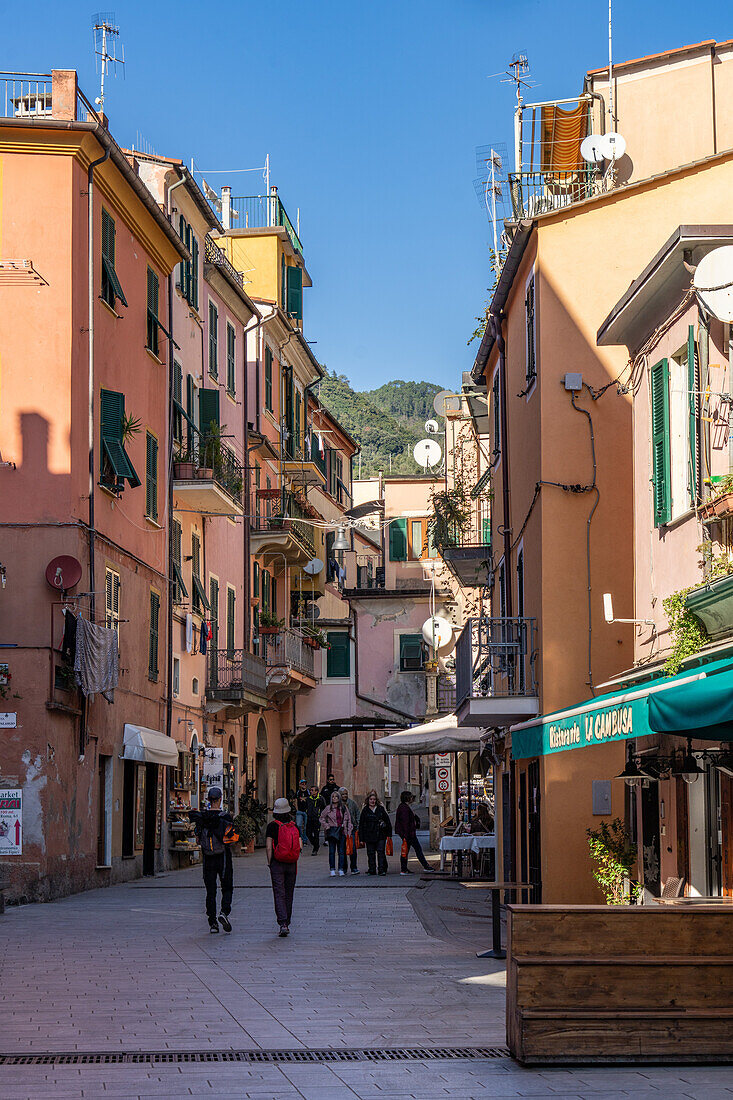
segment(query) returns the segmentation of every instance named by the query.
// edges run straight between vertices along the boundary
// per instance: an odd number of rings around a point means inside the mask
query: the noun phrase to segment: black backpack
[[[217,825],[213,829],[202,823],[200,834],[200,841],[203,854],[207,856],[222,854],[225,850],[225,846],[221,834],[221,827]]]

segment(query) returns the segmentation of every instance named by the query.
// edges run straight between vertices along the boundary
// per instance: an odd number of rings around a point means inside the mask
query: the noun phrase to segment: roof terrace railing
[[[303,255],[303,247],[298,235],[282,203],[277,194],[266,195],[231,197],[231,206],[232,229],[263,228],[281,226],[285,228],[292,245],[296,252]]]

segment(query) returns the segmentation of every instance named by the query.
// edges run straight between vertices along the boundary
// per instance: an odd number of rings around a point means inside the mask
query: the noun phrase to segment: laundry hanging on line
[[[98,625],[79,616],[76,621],[76,643],[74,663],[77,684],[85,696],[91,698],[100,692],[109,703],[114,702],[114,688],[118,685],[119,671],[118,638],[116,630]]]

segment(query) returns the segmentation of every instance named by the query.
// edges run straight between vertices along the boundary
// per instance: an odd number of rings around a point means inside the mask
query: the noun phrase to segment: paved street
[[[302,857],[291,938],[278,939],[263,855],[235,861],[234,933],[211,936],[204,920],[200,868],[77,896],[52,904],[10,908],[0,920],[2,987],[0,994],[0,1053],[33,1055],[87,1052],[116,1055],[118,1062],[0,1065],[0,1097],[13,1098],[232,1096],[276,1100],[373,1100],[545,1096],[605,1098],[635,1096],[733,1097],[733,1069],[633,1068],[526,1070],[514,1064],[504,1052],[504,974],[502,964],[475,959],[475,949],[490,942],[491,926],[482,900],[456,884],[424,884],[392,874],[385,880],[356,877],[330,880],[324,855]],[[499,1048],[489,1057],[372,1061],[387,1048],[447,1047]],[[279,1060],[257,1064],[242,1053],[260,1049],[274,1051],[340,1051],[344,1061],[295,1064]],[[182,1061],[184,1053],[228,1052],[230,1061]],[[158,1061],[121,1062],[121,1055],[138,1051],[157,1052]]]

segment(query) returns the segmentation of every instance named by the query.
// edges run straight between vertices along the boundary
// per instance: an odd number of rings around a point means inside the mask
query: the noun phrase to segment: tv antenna
[[[497,278],[501,268],[499,256],[499,237],[498,222],[503,219],[503,186],[502,173],[504,160],[506,156],[506,144],[500,143],[496,145],[476,147],[476,163],[479,176],[473,183],[479,202],[484,206],[493,230],[493,267]]]
[[[115,12],[98,12],[93,17],[93,28],[96,70],[100,77],[100,94],[95,101],[101,112],[104,113],[105,87],[105,78],[110,71],[110,65],[114,66],[112,72],[116,75],[118,65],[123,66],[123,77],[125,60],[124,55],[124,46],[118,40],[121,31],[115,21]]]
[[[513,55],[506,72],[506,79],[501,82],[506,83],[511,82],[515,84],[517,100],[517,105],[521,107],[522,99],[522,88],[530,89],[536,86],[536,82],[530,78],[530,67],[527,55],[525,51],[518,51]]]

